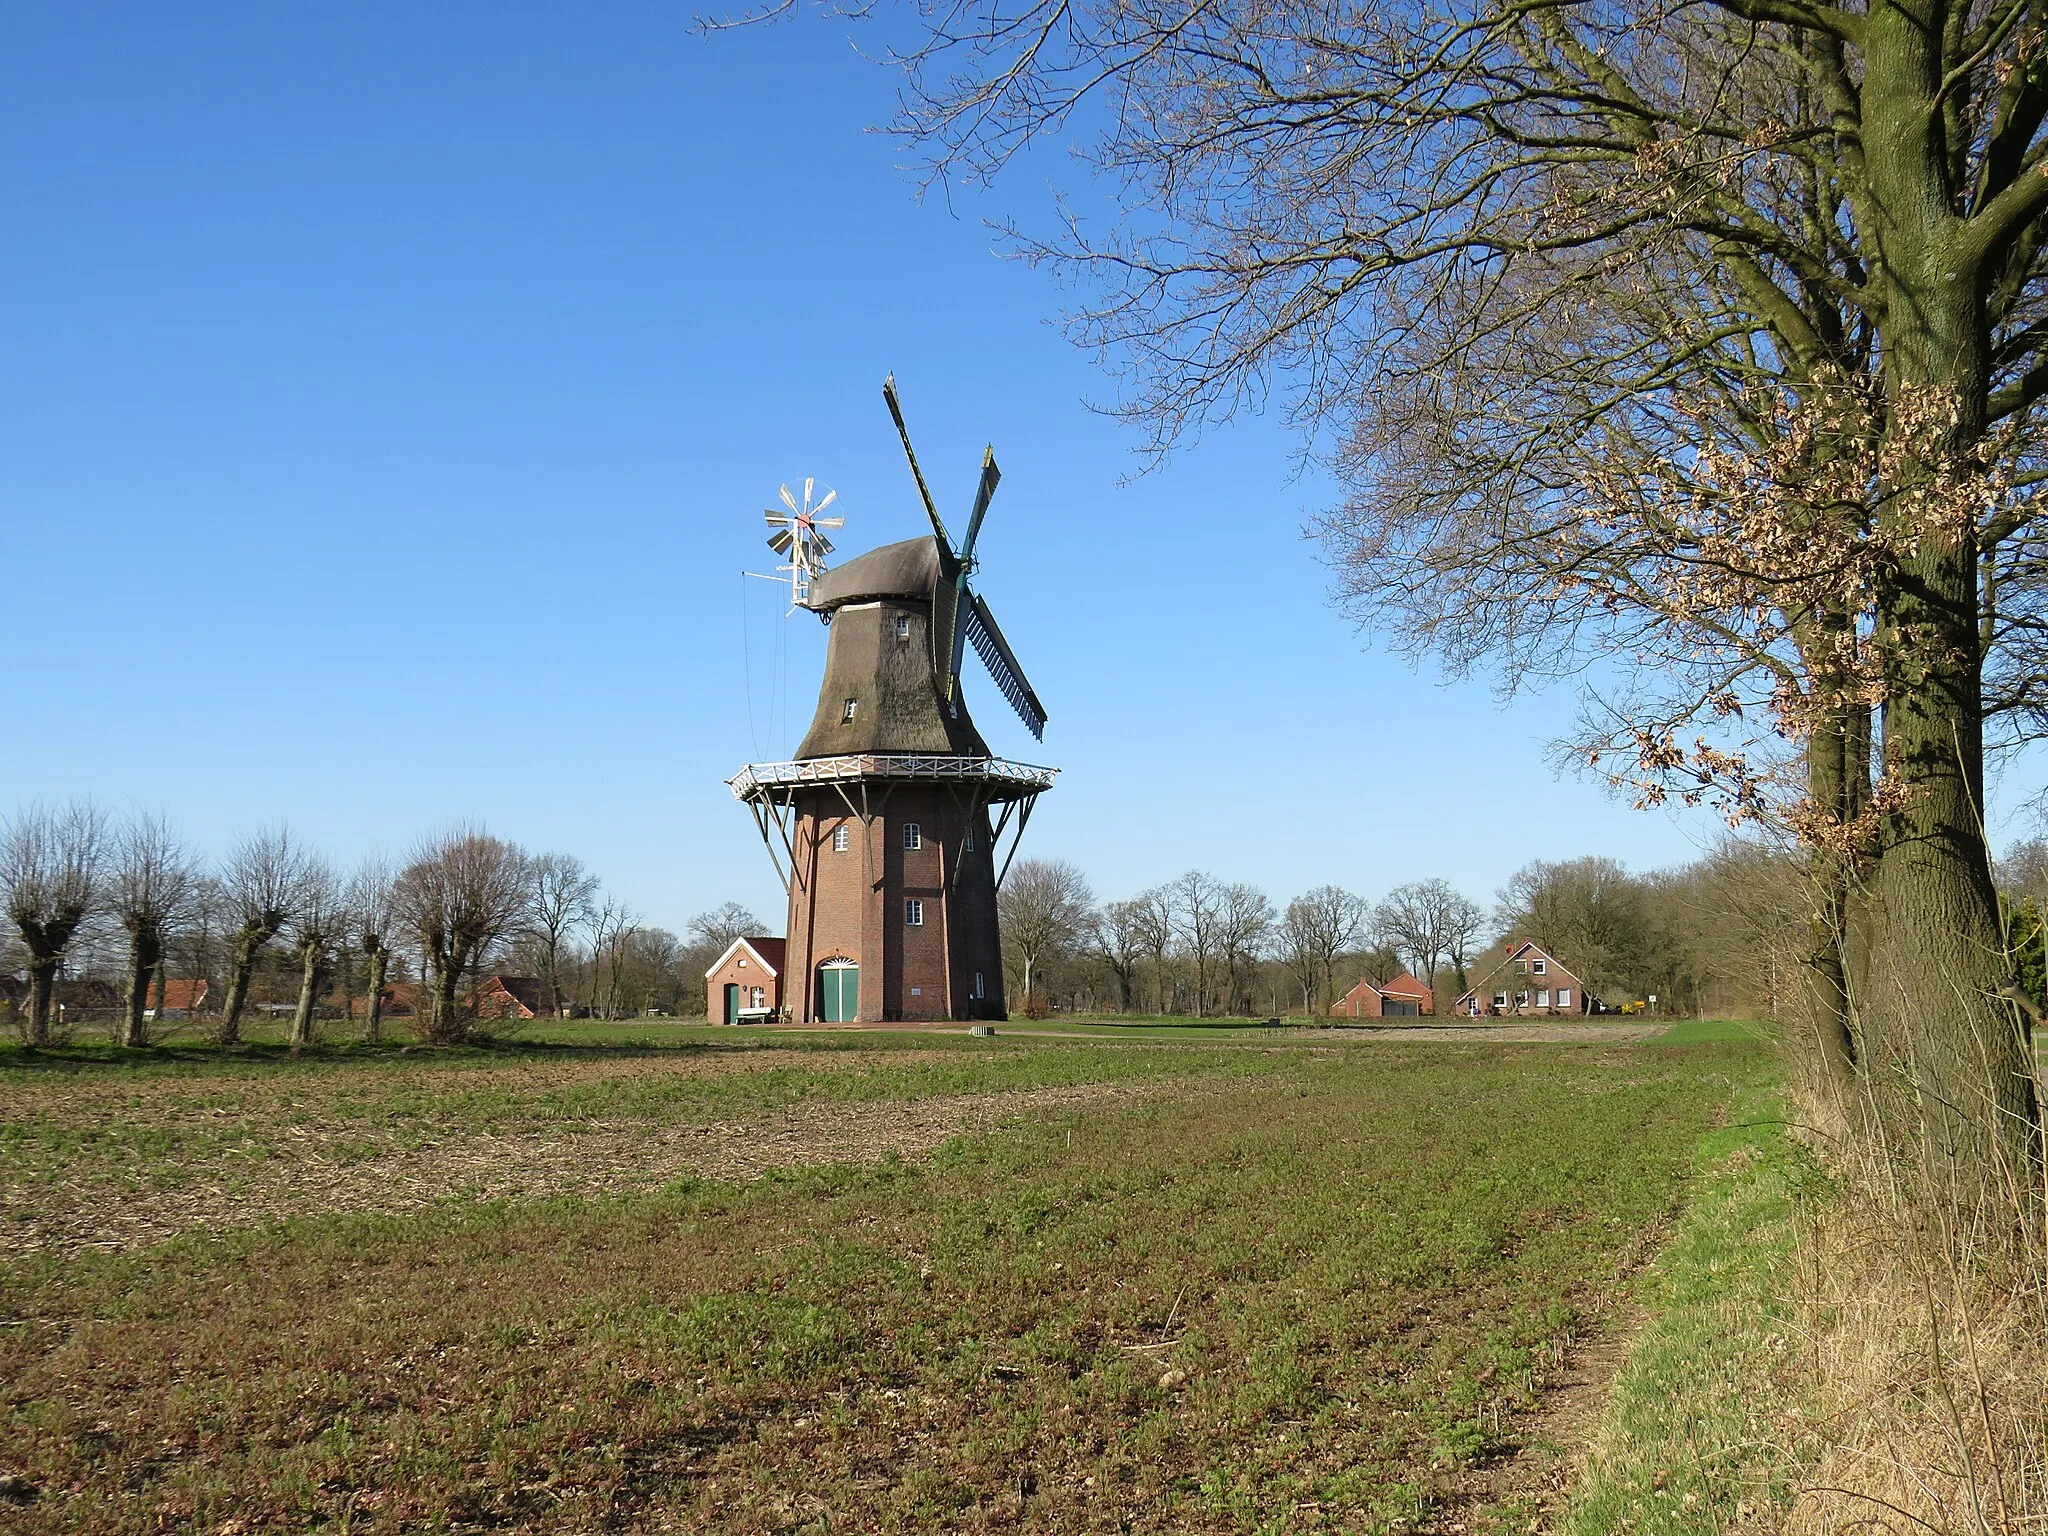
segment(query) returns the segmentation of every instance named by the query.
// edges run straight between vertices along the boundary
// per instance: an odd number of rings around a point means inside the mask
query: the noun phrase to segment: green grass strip
[[[1814,1175],[1804,1151],[1784,1133],[1782,1104],[1763,1090],[1739,1092],[1731,1125],[1708,1136],[1699,1148],[1702,1173],[1673,1240],[1647,1274],[1643,1299],[1653,1310],[1617,1381],[1564,1527],[1565,1536],[1606,1536],[1619,1532],[1656,1536],[1713,1536],[1786,1501],[1788,1463],[1771,1429],[1775,1373],[1790,1342],[1795,1192]]]

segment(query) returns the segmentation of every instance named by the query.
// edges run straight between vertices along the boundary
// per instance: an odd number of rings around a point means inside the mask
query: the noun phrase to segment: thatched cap
[[[929,601],[939,581],[939,559],[934,535],[926,535],[876,548],[820,575],[812,584],[807,606],[816,611],[828,611],[849,603],[884,598],[913,598]]]

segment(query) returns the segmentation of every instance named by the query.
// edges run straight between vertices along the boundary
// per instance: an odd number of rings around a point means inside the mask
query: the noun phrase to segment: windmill
[[[962,543],[955,547],[918,463],[891,373],[882,390],[902,442],[906,457],[933,532],[939,572],[931,593],[931,649],[935,687],[951,713],[958,713],[961,669],[966,646],[971,643],[998,688],[1037,740],[1042,740],[1046,714],[984,600],[969,587],[970,578],[976,568],[975,545],[1000,475],[991,446],[985,448],[977,490]]]
[[[769,547],[788,562],[777,569],[788,574],[793,606],[805,606],[813,579],[825,569],[824,559],[835,547],[820,529],[844,527],[844,517],[819,517],[836,499],[837,491],[830,491],[813,506],[816,479],[805,478],[801,505],[786,484],[778,489],[783,508],[765,508],[764,518],[773,531],[767,540]]]
[[[816,714],[790,761],[749,764],[727,782],[736,798],[748,805],[789,897],[786,949],[778,963],[790,1016],[800,1022],[999,1019],[1006,1016],[997,894],[1039,796],[1051,787],[1058,770],[996,757],[980,734],[963,695],[960,670],[969,644],[1034,737],[1042,737],[1046,714],[976,585],[977,542],[1001,473],[987,450],[961,543],[955,543],[918,464],[892,376],[882,389],[931,528],[928,533],[873,548],[824,570],[823,507],[785,495],[788,512],[769,515],[802,587],[801,604],[830,624]]]

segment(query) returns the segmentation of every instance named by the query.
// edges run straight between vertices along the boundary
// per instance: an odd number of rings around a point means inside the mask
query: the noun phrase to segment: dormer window
[[[857,698],[847,698],[844,702],[842,716],[842,722],[847,724],[855,720],[857,709]]]
[[[907,640],[910,635],[910,617],[906,614],[898,614],[895,618],[895,635],[898,640]]]

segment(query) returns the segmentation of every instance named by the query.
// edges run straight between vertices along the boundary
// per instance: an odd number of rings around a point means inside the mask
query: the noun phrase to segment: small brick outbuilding
[[[1433,989],[1404,970],[1378,984],[1362,977],[1330,1010],[1332,1015],[1353,1018],[1411,1017],[1434,1014]]]
[[[708,1022],[734,1024],[771,1021],[782,1015],[782,974],[786,957],[786,940],[777,937],[749,936],[737,938],[706,972],[707,1014]]]

